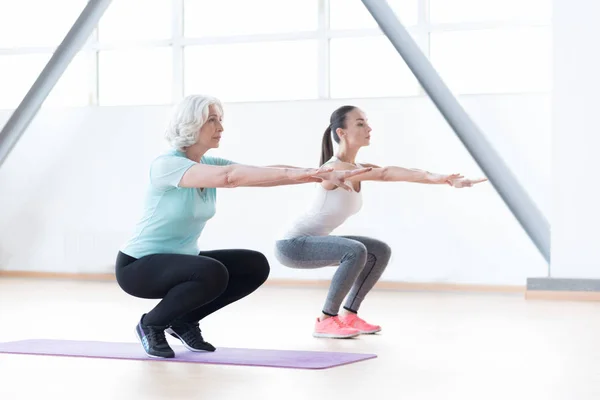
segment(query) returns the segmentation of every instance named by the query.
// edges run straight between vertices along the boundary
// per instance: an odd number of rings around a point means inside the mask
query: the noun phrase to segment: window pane
[[[202,46],[186,47],[185,52],[185,94],[200,93],[211,94],[225,101],[262,101],[318,98],[318,41],[287,41],[285,42],[271,42]]]
[[[55,47],[59,45],[85,6],[86,0],[55,0],[51,1],[45,0],[0,0],[0,47],[46,46]]]
[[[431,60],[443,79],[454,92],[461,93],[486,93],[548,91],[551,86],[551,48],[552,44],[550,28],[526,28],[522,29],[498,29],[431,33]]]
[[[99,42],[126,42],[168,39],[172,37],[172,0],[113,0],[112,3],[106,11],[99,24]]]
[[[136,105],[167,104],[172,101],[172,52],[170,47],[158,47],[156,48],[103,51],[99,53],[99,101],[100,105]]]
[[[28,54],[26,55],[14,55],[0,56],[0,89],[0,108],[6,108],[11,109],[16,108],[19,103],[23,98],[43,68],[50,56],[49,54]]]
[[[418,82],[404,61],[386,37],[379,37],[331,39],[330,80],[330,93],[333,98],[373,97],[402,96],[418,94],[419,90]]]
[[[430,18],[433,23],[487,22],[496,21],[521,21],[526,22],[551,23],[552,0],[430,0]]]
[[[89,105],[91,96],[90,87],[90,78],[92,71],[92,65],[89,60],[92,54],[78,54],[69,65],[66,70],[49,95],[43,106],[58,107],[76,107]]]
[[[51,57],[51,54],[26,54],[22,55],[10,55],[0,56],[0,109],[13,109],[17,107],[33,84]],[[61,106],[80,106],[88,104],[89,99],[87,81],[87,72],[84,55],[77,55],[50,93],[44,105]]]
[[[378,26],[376,22],[362,2],[359,0],[354,1],[346,0],[330,0],[330,28],[334,30],[350,29],[377,28]],[[418,4],[419,0],[388,0],[388,3],[399,19],[405,26],[412,26],[417,24],[418,18]]]
[[[277,33],[316,30],[318,25],[318,0],[189,0],[185,0],[184,7],[184,23],[185,37],[222,36]]]

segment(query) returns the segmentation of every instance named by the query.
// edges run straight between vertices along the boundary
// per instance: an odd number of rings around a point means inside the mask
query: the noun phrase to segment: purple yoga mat
[[[172,362],[180,362],[229,365],[252,366],[307,369],[325,369],[378,357],[374,354],[331,352],[279,350],[232,348],[219,348],[214,352],[190,352],[182,346],[171,346],[176,354],[175,358],[167,359],[149,358],[143,350],[139,343],[129,343],[86,341],[49,340],[39,339],[0,343],[0,353],[98,358]]]

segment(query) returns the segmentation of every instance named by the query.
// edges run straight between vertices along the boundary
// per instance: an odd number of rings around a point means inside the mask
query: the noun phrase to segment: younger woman
[[[392,166],[384,167],[366,163],[357,163],[356,158],[360,148],[369,145],[371,128],[363,111],[353,106],[344,106],[334,111],[323,137],[320,165],[328,165],[339,171],[366,167],[372,169],[368,172],[348,178],[346,185],[350,186],[351,191],[343,190],[330,182],[323,182],[317,186],[316,198],[309,210],[302,215],[280,240],[276,242],[275,255],[283,265],[293,268],[308,269],[332,266],[338,266],[331,283],[320,317],[316,320],[313,337],[344,338],[379,332],[382,327],[368,323],[358,316],[358,310],[367,293],[371,290],[386,268],[391,255],[391,249],[387,244],[377,239],[364,236],[334,236],[329,234],[359,211],[362,205],[362,181],[408,182],[431,184],[447,184],[457,188],[470,187],[487,179],[471,180],[463,178],[460,174],[436,174],[425,171]],[[332,138],[340,145],[334,156]],[[337,314],[345,298],[343,314]]]

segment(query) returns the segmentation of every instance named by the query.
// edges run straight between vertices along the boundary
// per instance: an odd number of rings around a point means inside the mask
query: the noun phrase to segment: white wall
[[[149,162],[164,146],[161,134],[170,107],[119,107],[66,110],[43,109],[0,170],[0,269],[81,272],[110,272],[119,246],[127,237],[141,209]],[[411,184],[369,183],[364,185],[365,206],[361,213],[338,232],[372,235],[388,242],[394,249],[393,261],[382,279],[389,281],[446,282],[492,284],[524,284],[527,277],[547,275],[547,265],[490,184],[467,190]],[[343,103],[357,104],[367,112],[374,129],[372,145],[361,154],[361,160],[374,163],[422,168],[445,173],[461,172],[469,176],[479,176],[481,172],[427,97],[419,98],[345,101],[317,101],[226,105],[226,132],[218,154],[237,161],[262,165],[281,163],[312,167],[318,162],[321,136],[332,110]],[[551,166],[550,99],[542,95],[465,96],[461,101],[519,177],[545,214],[549,215],[551,204]],[[311,184],[291,187],[220,190],[217,216],[210,222],[201,239],[202,248],[246,247],[264,251],[272,263],[272,278],[312,279],[331,276],[332,270],[296,271],[281,267],[272,255],[273,242],[288,220],[299,212],[311,195]],[[0,112],[0,125],[8,118],[9,112]]]
[[[554,12],[553,33],[554,39],[554,88],[552,108],[553,112],[553,129],[554,211],[552,245],[552,277],[600,278],[599,262],[600,258],[599,232],[600,220],[600,193],[596,179],[600,164],[600,121],[598,117],[600,86],[600,54],[597,41],[600,36],[600,28],[597,17],[600,12],[600,2],[586,0],[553,0]]]

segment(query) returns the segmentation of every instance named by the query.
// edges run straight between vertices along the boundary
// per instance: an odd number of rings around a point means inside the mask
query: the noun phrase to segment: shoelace
[[[183,333],[184,339],[187,342],[191,344],[195,344],[199,342],[204,342],[201,332],[198,325],[196,324],[194,325],[190,325],[186,327],[186,331]]]
[[[346,328],[349,326],[343,322],[337,315],[336,317],[332,317],[333,320],[336,325],[341,328]]]
[[[354,325],[354,323],[358,322],[360,324],[365,324],[367,323],[355,314],[348,317],[346,318],[350,318],[350,321],[347,322],[340,320],[344,325],[346,327],[356,329]]]
[[[152,342],[157,345],[166,343],[166,341],[165,334],[163,330],[153,329],[151,329],[148,334],[150,338],[151,342]]]

